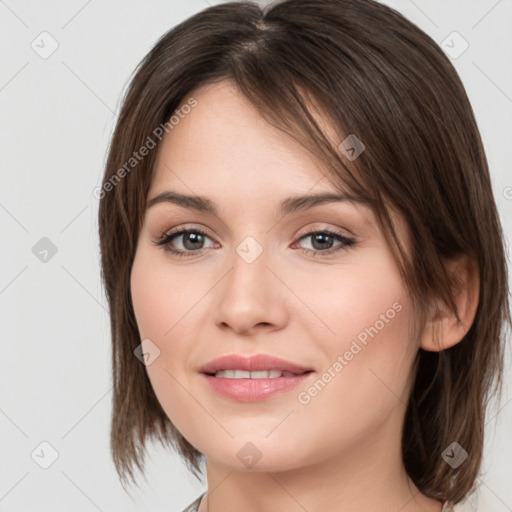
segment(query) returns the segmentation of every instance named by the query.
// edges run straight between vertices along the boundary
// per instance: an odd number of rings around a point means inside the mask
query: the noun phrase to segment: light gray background
[[[96,215],[98,203],[91,191],[100,184],[107,144],[117,116],[121,94],[133,69],[162,34],[179,22],[211,4],[214,0],[120,1],[79,0],[47,2],[10,0],[0,1],[0,107],[1,186],[0,195],[1,250],[0,281],[1,340],[0,377],[0,511],[180,511],[202,491],[205,485],[195,481],[175,455],[156,446],[147,459],[148,484],[133,490],[134,501],[122,490],[109,455],[109,432],[111,408],[110,344],[106,301],[101,287]],[[461,76],[473,104],[489,160],[496,197],[508,240],[512,230],[512,0],[396,0],[388,2],[440,43],[456,30],[470,45],[453,63]],[[480,494],[491,511],[512,511],[511,461],[512,457],[512,409],[510,387],[512,376],[508,360],[507,385],[503,401],[495,406],[496,419],[488,423],[483,483]],[[57,247],[57,252],[43,263],[31,250],[45,236]],[[51,48],[52,40],[42,32],[47,31],[59,46],[47,59],[39,54]],[[47,470],[37,464],[51,461],[52,450],[41,442],[49,443],[59,456]],[[457,51],[461,50],[460,41],[452,37],[446,41]]]

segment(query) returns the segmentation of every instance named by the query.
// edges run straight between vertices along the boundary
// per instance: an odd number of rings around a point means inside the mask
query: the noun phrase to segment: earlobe
[[[440,351],[452,347],[461,341],[469,330],[474,320],[478,306],[479,300],[480,280],[477,266],[466,254],[446,263],[447,272],[452,278],[452,293],[461,322],[457,318],[444,304],[428,319],[421,337],[420,348],[429,351]]]

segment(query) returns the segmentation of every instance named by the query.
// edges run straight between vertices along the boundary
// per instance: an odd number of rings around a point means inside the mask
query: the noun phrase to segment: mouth
[[[230,369],[216,371],[215,373],[204,373],[212,377],[219,377],[231,379],[272,379],[284,377],[294,377],[312,372],[312,370],[308,370],[298,373],[277,369],[256,371],[248,371],[237,369],[236,370]]]
[[[296,373],[278,370],[258,371],[251,372],[242,370],[233,370],[220,370],[214,373],[204,373],[202,374],[210,390],[228,400],[238,402],[260,402],[271,398],[278,395],[286,398],[286,394],[301,385],[305,386],[309,377],[316,372],[311,370],[300,373]]]
[[[218,358],[201,367],[200,372],[211,390],[225,398],[241,402],[252,402],[264,400],[279,394],[283,394],[290,391],[301,384],[316,372],[311,368],[299,365],[286,360],[263,354],[246,357],[235,354]]]
[[[198,370],[202,373],[229,378],[278,378],[282,376],[291,376],[301,374],[313,370],[312,368],[305,366],[280,358],[266,354],[254,354],[246,356],[239,354],[229,354],[212,360],[204,365]],[[228,372],[223,375],[217,375],[218,372]],[[281,371],[281,374],[276,373]]]

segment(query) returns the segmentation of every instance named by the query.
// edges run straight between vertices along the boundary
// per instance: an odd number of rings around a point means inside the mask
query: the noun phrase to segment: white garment
[[[451,505],[448,501],[444,503],[441,512],[487,512],[483,510],[478,510],[477,505],[477,497],[476,493],[473,493],[460,502],[455,505]],[[198,510],[201,500],[206,493],[205,493],[200,496],[191,504],[182,512],[198,512]]]
[[[198,510],[200,503],[202,499],[205,495],[207,493],[204,493],[200,496],[192,503],[185,509],[184,508],[183,512],[198,512]]]

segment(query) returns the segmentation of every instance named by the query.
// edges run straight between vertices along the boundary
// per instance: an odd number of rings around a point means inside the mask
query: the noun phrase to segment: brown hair
[[[427,308],[437,298],[457,313],[449,274],[443,262],[465,253],[473,260],[480,278],[479,302],[475,320],[461,342],[441,352],[419,350],[416,361],[416,376],[407,408],[402,438],[403,458],[407,473],[423,494],[441,500],[461,501],[473,488],[481,465],[486,409],[490,398],[502,388],[504,327],[510,324],[507,271],[502,231],[494,200],[487,161],[472,109],[463,85],[450,61],[431,38],[397,12],[372,0],[282,0],[263,8],[251,2],[231,2],[210,7],[190,17],[163,35],[140,63],[127,89],[108,153],[99,208],[99,228],[102,276],[110,308],[113,355],[113,404],[111,446],[114,463],[122,481],[128,473],[134,482],[133,463],[143,472],[146,438],[155,438],[176,448],[197,477],[201,455],[170,422],[155,396],[144,367],[133,354],[140,341],[130,295],[130,274],[157,152],[150,151],[127,170],[126,163],[164,127],[173,113],[198,87],[226,79],[232,80],[270,124],[285,130],[316,155],[342,189],[371,206],[394,255],[417,312],[418,327],[424,326]],[[311,105],[317,105],[340,135],[355,134],[367,148],[356,160],[348,161],[333,141],[327,138],[312,114]],[[440,455],[455,440],[469,453],[469,458],[455,470]],[[404,217],[410,234],[410,254],[406,253],[397,236],[390,213],[391,207]]]

